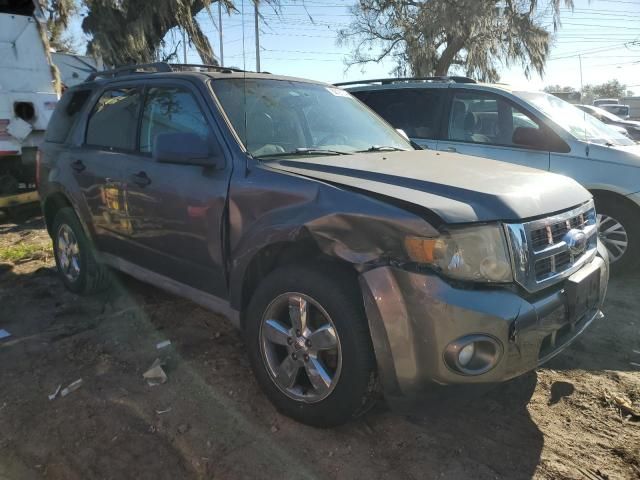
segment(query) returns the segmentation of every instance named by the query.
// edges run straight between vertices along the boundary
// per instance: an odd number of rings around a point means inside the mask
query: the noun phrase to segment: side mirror
[[[204,138],[192,133],[162,133],[155,136],[152,148],[152,156],[155,161],[162,163],[170,163],[188,165],[194,165],[221,168],[224,164],[224,157],[218,146],[212,138]]]
[[[513,131],[512,142],[513,144],[542,150],[548,150],[548,139],[541,129],[529,127],[518,127]]]

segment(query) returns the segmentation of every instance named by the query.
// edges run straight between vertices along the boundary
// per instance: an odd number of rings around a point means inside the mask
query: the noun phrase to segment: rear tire
[[[52,232],[54,255],[58,271],[65,285],[70,291],[80,294],[90,294],[99,292],[106,289],[110,283],[110,273],[106,267],[98,263],[91,243],[86,236],[82,227],[73,209],[69,207],[64,207],[57,212],[54,218]]]
[[[374,355],[360,291],[351,272],[338,268],[319,266],[289,266],[277,269],[262,280],[252,298],[247,311],[245,326],[246,343],[252,368],[260,386],[271,401],[280,412],[300,422],[317,427],[329,427],[342,424],[366,412],[375,402],[377,395],[377,381]],[[301,317],[305,318],[302,335],[295,333]],[[331,336],[320,336],[330,330]],[[319,385],[318,378],[325,379]]]
[[[631,207],[624,200],[612,197],[596,198],[596,210],[598,215],[599,231],[600,240],[608,250],[612,274],[628,273],[636,269],[640,261],[640,227],[638,223],[639,211]]]

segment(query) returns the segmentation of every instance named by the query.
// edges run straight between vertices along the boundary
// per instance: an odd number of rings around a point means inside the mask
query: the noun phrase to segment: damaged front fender
[[[242,310],[242,289],[249,265],[272,245],[279,244],[292,247],[301,243],[311,244],[321,254],[354,265],[358,271],[380,264],[388,264],[390,259],[405,259],[404,240],[407,235],[422,236],[436,236],[439,232],[423,218],[416,214],[375,198],[314,180],[259,167],[252,170],[247,177],[232,183],[229,198],[230,297],[233,307]]]

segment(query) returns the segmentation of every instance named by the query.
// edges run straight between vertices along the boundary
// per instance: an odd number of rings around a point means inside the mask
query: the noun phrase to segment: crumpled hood
[[[534,169],[492,160],[446,152],[423,151],[365,153],[346,156],[327,156],[269,161],[268,167],[327,182],[397,199],[427,208],[448,223],[459,223],[502,220],[513,221],[544,215],[570,208],[585,202],[591,198],[590,193],[570,178]]]

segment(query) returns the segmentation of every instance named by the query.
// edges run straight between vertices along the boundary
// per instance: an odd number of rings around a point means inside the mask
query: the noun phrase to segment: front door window
[[[463,142],[512,147],[527,148],[527,139],[531,138],[540,134],[540,125],[526,113],[505,100],[493,95],[489,95],[481,92],[459,92],[454,95],[449,120],[449,140]]]

